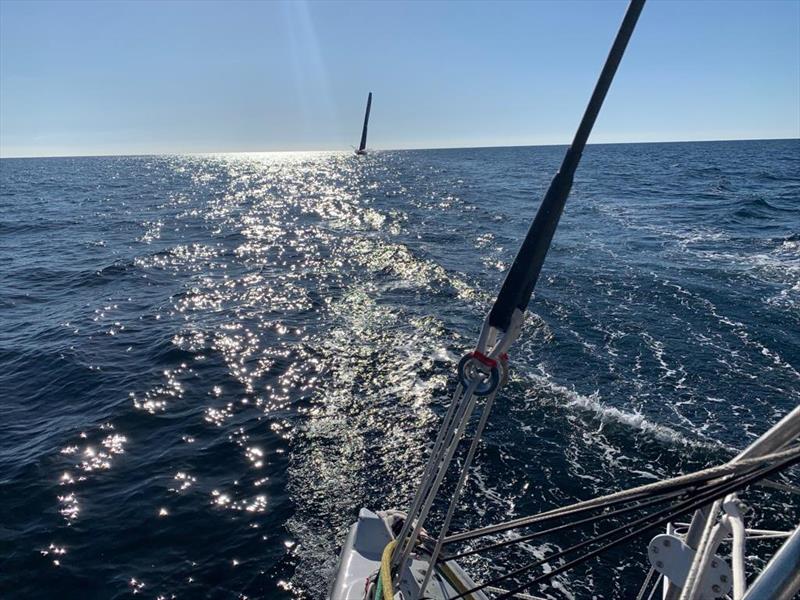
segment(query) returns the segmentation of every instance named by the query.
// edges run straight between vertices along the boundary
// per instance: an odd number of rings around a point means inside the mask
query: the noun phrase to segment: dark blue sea
[[[0,160],[0,598],[323,598],[347,527],[361,508],[406,508],[452,388],[455,363],[470,346],[564,151],[563,147],[499,148],[376,152],[359,159],[348,153],[249,154]],[[726,460],[800,402],[800,140],[598,145],[588,147],[519,342],[511,351],[513,378],[499,397],[454,529],[488,524]],[[646,570],[646,537],[557,579],[555,587],[532,590],[548,598],[633,598]],[[800,521],[797,496],[759,488],[743,496],[755,510],[749,525],[790,526]],[[486,559],[464,561],[478,580],[572,541],[565,534]],[[777,544],[748,545],[752,556]]]

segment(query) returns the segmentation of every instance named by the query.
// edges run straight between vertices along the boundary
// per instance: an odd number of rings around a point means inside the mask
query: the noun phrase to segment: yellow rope
[[[375,596],[375,600],[394,600],[394,593],[392,585],[391,568],[391,559],[394,548],[396,544],[396,540],[392,540],[385,547],[382,554],[379,576],[380,580],[376,590],[383,597]],[[449,582],[455,587],[458,592],[462,594],[468,590],[460,580],[446,564],[441,565]],[[473,595],[469,595],[468,598],[473,598]]]
[[[382,600],[394,600],[394,593],[392,584],[391,567],[391,559],[394,548],[396,544],[396,540],[391,540],[386,546],[383,551],[382,555],[380,571],[380,577],[382,586],[383,598]]]

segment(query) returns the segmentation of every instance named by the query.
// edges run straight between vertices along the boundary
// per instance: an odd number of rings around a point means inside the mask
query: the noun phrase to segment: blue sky
[[[291,2],[22,2],[0,0],[0,156],[189,152],[346,149],[357,142],[367,91],[374,91],[370,148],[406,148],[569,143],[627,4],[616,0],[581,2]],[[646,6],[590,142],[800,137],[800,3],[796,0],[760,1],[650,1]]]

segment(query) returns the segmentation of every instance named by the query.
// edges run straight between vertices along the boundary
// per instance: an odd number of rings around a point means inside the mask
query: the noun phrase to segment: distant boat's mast
[[[362,134],[360,143],[358,153],[364,153],[365,151],[367,138],[368,124],[371,106],[372,95],[369,91],[363,126]]]

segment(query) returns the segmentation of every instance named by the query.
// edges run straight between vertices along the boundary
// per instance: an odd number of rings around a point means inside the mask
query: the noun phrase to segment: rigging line
[[[692,517],[690,527],[686,535],[686,545],[695,551],[695,555],[692,560],[682,588],[678,590],[677,586],[670,583],[665,595],[669,600],[681,599],[688,600],[697,581],[697,573],[700,559],[703,555],[710,531],[713,527],[712,510],[719,507],[706,506],[700,508]],[[736,462],[742,459],[754,457],[783,448],[797,440],[800,435],[800,405],[798,405],[735,457],[732,462]]]
[[[446,438],[451,434],[456,409],[462,396],[463,388],[460,382],[456,387],[434,443],[431,454],[421,478],[419,487],[413,499],[400,533],[397,538],[401,543],[396,546],[392,559],[393,564],[406,547],[403,542],[410,532],[412,524],[426,495],[433,480],[433,474],[437,466],[440,466],[442,449]]]
[[[479,382],[476,377],[466,389],[462,403],[464,406],[459,408],[454,419],[458,421],[443,455],[441,464],[432,483],[425,501],[420,510],[412,531],[406,540],[401,541],[405,545],[399,556],[399,560],[393,565],[397,567],[398,575],[402,570],[403,566],[410,555],[422,529],[423,523],[426,518],[440,487],[449,465],[468,424],[478,398],[475,392]]]
[[[614,493],[543,512],[536,515],[518,518],[511,521],[451,535],[445,539],[445,544],[454,543],[530,525],[594,508],[613,505],[623,501],[646,497],[658,492],[695,482],[708,481],[725,476],[745,473],[752,468],[800,455],[800,447],[794,447],[787,450],[782,450],[765,456],[742,460],[735,463],[731,462],[687,474]]]
[[[655,567],[651,566],[641,587],[637,595],[636,600],[643,600],[645,594],[647,590],[655,572]]]
[[[731,492],[748,484],[745,480],[740,486],[738,481],[721,487],[718,493],[711,492],[704,497],[699,497],[683,504],[684,506],[660,518],[654,522],[646,523],[640,527],[610,542],[556,568],[551,571],[517,587],[510,590],[508,594],[501,595],[495,600],[500,600],[512,597],[511,594],[527,589],[531,586],[548,580],[555,576],[595,557],[609,549],[635,538],[651,529],[667,523],[677,514],[684,514],[699,507],[713,498],[722,498]],[[615,531],[629,529],[638,523],[634,522]],[[751,480],[759,474],[749,476]],[[600,536],[596,539],[600,539],[604,536]]]
[[[660,573],[653,586],[648,596],[647,600],[651,600],[655,597],[656,593],[659,589],[660,584],[664,577],[663,573]]]
[[[517,594],[513,597],[516,599],[523,600],[545,600],[545,599],[531,595],[527,594]],[[494,593],[505,593],[507,590],[500,588],[489,587],[485,590]]]
[[[406,516],[401,531],[397,538],[400,542],[393,553],[392,564],[401,564],[410,553],[417,535],[421,529],[421,520],[417,518],[425,512],[425,508],[431,497],[435,495],[437,491],[434,487],[435,482],[441,472],[446,470],[444,458],[453,442],[470,402],[464,402],[465,396],[471,400],[471,391],[467,389],[468,395],[462,396],[460,392],[462,386],[458,385],[458,397],[453,400],[451,404],[455,408],[444,434],[432,453],[427,471],[421,480],[419,490],[416,494],[412,508]]]
[[[800,495],[800,487],[795,486],[779,482],[769,480],[765,480],[758,483],[763,487],[774,489],[793,494]]]
[[[709,489],[709,486],[702,487],[698,486],[687,486],[683,489],[669,493],[648,501],[641,502],[635,505],[597,515],[526,535],[492,544],[475,549],[448,556],[442,558],[442,562],[457,560],[462,558],[507,546],[526,542],[536,538],[567,529],[609,518],[648,507],[652,505],[662,503],[670,499],[686,495],[687,493]],[[777,532],[777,537],[790,535],[783,532]],[[750,536],[748,539],[757,539]]]
[[[800,457],[795,457],[775,466],[765,468],[755,473],[738,477],[734,481],[718,486],[716,491],[712,491],[698,496],[674,511],[672,515],[668,514],[652,524],[646,524],[638,529],[615,540],[570,562],[563,565],[544,575],[540,576],[518,588],[510,591],[513,593],[526,589],[532,585],[548,580],[556,575],[592,558],[607,550],[639,535],[654,527],[667,523],[677,514],[682,514],[694,510],[715,498],[720,498],[732,492],[739,490],[760,479],[787,468],[800,461]],[[639,524],[635,521],[626,526],[616,529],[617,532]],[[616,532],[610,532],[596,538],[599,540]],[[656,516],[666,511],[660,511],[651,516]]]
[[[635,530],[555,569],[549,573],[538,577],[511,592],[515,592],[526,589],[532,585],[546,580],[554,576],[598,555],[608,549],[635,537],[652,528],[669,522],[677,516],[688,512],[717,497],[723,497],[729,493],[745,486],[761,477],[767,476],[773,472],[786,467],[798,461],[800,456],[787,461],[783,464],[775,467],[765,468],[755,473],[738,476],[734,481],[730,481],[723,484],[715,485],[713,489],[675,507],[665,509],[600,535],[592,541],[602,540],[641,524],[654,517],[660,517],[656,522],[647,523]],[[533,563],[515,571],[512,575],[518,575],[582,547],[589,545],[590,541],[579,544],[553,555],[547,559]],[[498,578],[488,583],[496,583],[500,578]],[[509,575],[501,577],[507,579]]]
[[[690,565],[679,596],[679,600],[691,600],[696,597],[700,581],[698,575],[707,568],[703,562],[710,558],[709,554],[713,537],[718,528],[713,525],[717,524],[722,504],[722,498],[716,498],[711,504],[700,508],[705,514],[698,522],[702,525],[701,534],[696,546],[693,548],[694,552]]]
[[[538,515],[536,521],[521,523],[515,523],[508,527],[504,527],[495,531],[501,532],[529,526],[538,523],[545,522],[594,510],[611,507],[616,505],[643,499],[660,498],[666,495],[676,496],[688,489],[698,488],[703,481],[697,481],[671,486],[662,490],[649,492],[642,492],[622,498],[614,499],[602,504],[575,508],[571,510],[562,511],[555,514],[546,514]],[[476,535],[446,542],[447,545],[494,534],[496,532],[487,532],[477,535],[477,531],[484,532],[476,529]],[[560,527],[540,533],[546,533],[560,529]],[[727,477],[718,482],[721,483],[731,478]],[[606,515],[617,514],[617,512],[603,513]],[[580,520],[574,524],[585,522]],[[460,554],[452,558],[463,556]]]
[[[442,561],[451,561],[510,545],[526,542],[532,539],[567,529],[609,518],[630,512],[637,511],[655,504],[658,504],[677,497],[684,496],[691,491],[695,491],[693,487],[688,489],[672,492],[660,497],[631,506],[579,520],[541,531],[536,532],[515,538],[499,542],[457,554],[443,557]]]
[[[561,165],[544,197],[531,226],[505,279],[489,315],[489,324],[503,331],[508,331],[515,310],[525,311],[529,302],[571,188],[574,176],[587,141],[642,10],[645,0],[632,0],[628,7],[571,145],[565,155]]]
[[[537,583],[541,582],[592,558],[605,551],[639,535],[654,527],[664,524],[679,516],[706,504],[710,501],[747,486],[754,481],[768,476],[800,461],[799,455],[778,464],[760,469],[752,473],[740,475],[722,484],[716,484],[709,490],[689,500],[656,512],[599,535],[595,539],[585,541],[558,552],[545,559],[535,561],[473,588],[459,595],[449,598],[449,600],[456,600],[480,590],[489,585],[494,585],[509,578],[514,577],[594,543],[635,527],[639,527],[632,532],[624,535],[586,554],[560,566],[520,587],[510,590],[510,594],[522,591]],[[656,521],[647,524],[647,520],[658,517]]]
[[[495,390],[486,399],[482,413],[462,468],[457,485],[452,495],[449,506],[432,554],[429,561],[429,565],[420,588],[420,595],[424,595],[427,586],[434,571],[448,530],[459,498],[466,482],[470,466],[475,454],[485,426],[491,413],[497,390]]]

